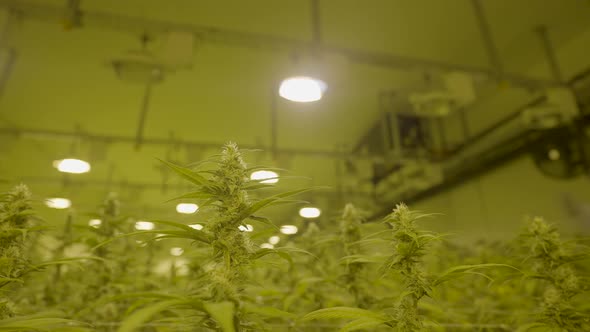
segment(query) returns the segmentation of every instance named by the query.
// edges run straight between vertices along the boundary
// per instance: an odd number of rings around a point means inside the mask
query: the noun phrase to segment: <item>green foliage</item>
[[[360,308],[367,308],[372,301],[370,295],[363,291],[367,288],[361,285],[365,281],[363,277],[364,262],[353,258],[362,256],[361,246],[360,242],[362,238],[361,229],[362,220],[361,213],[351,204],[347,204],[344,209],[340,225],[340,234],[341,240],[344,246],[344,253],[348,259],[343,261],[345,265],[344,282],[348,290],[355,299],[355,304]]]
[[[374,305],[369,310],[351,307],[340,307],[326,308],[314,311],[304,316],[303,321],[319,319],[353,319],[349,323],[341,327],[340,331],[350,331],[387,326],[401,332],[420,331],[426,329],[425,319],[420,301],[426,297],[432,297],[434,288],[439,286],[448,281],[473,274],[489,278],[479,271],[494,268],[513,268],[506,264],[495,263],[462,265],[451,267],[439,274],[427,273],[424,267],[426,263],[425,259],[433,242],[442,238],[434,233],[422,230],[417,225],[418,220],[427,216],[410,210],[403,204],[398,204],[394,211],[382,221],[390,227],[389,247],[392,253],[388,256],[377,256],[372,258],[361,254],[358,246],[362,243],[379,243],[383,241],[359,240],[358,231],[353,229],[359,225],[351,220],[358,218],[350,205],[345,210],[342,235],[344,239],[356,239],[351,242],[352,246],[345,246],[346,260],[347,264],[373,263],[382,260],[380,271],[381,276],[394,279],[397,274],[401,279],[403,287],[398,288],[399,294],[392,299],[383,300],[379,310]]]
[[[129,326],[137,326],[135,322],[144,321],[161,309],[180,304],[174,301],[187,301],[193,303],[202,303],[202,306],[192,307],[193,314],[204,318],[193,324],[207,328],[213,328],[226,331],[262,330],[262,326],[254,320],[248,321],[247,317],[255,314],[272,318],[290,316],[278,310],[252,310],[253,306],[247,304],[250,300],[245,291],[249,283],[249,273],[255,261],[273,253],[291,262],[290,250],[282,249],[261,249],[253,242],[248,233],[240,230],[239,226],[245,226],[248,219],[274,226],[269,220],[256,214],[262,209],[270,206],[293,202],[289,197],[305,192],[310,189],[303,189],[278,194],[265,198],[255,199],[251,192],[269,186],[248,178],[250,170],[246,165],[236,144],[230,143],[225,145],[220,157],[208,161],[216,166],[213,170],[207,169],[194,170],[163,161],[172,170],[195,186],[194,190],[179,197],[183,199],[198,199],[201,211],[209,216],[208,220],[200,222],[205,226],[202,230],[196,230],[182,223],[166,221],[154,221],[158,224],[173,227],[169,229],[132,233],[136,234],[160,234],[159,239],[172,238],[191,240],[195,243],[208,249],[210,253],[206,259],[206,267],[195,279],[195,288],[179,300],[166,300],[138,310],[123,322],[121,331],[130,331]],[[193,262],[195,266],[203,264]]]
[[[527,229],[522,235],[522,242],[528,252],[527,259],[532,268],[532,273],[529,277],[541,280],[544,284],[544,289],[542,295],[542,312],[536,324],[526,328],[529,329],[538,326],[547,326],[556,331],[581,331],[590,330],[590,315],[577,309],[574,305],[573,299],[584,291],[582,283],[576,272],[572,262],[576,260],[576,255],[568,254],[568,249],[561,240],[557,229],[540,218],[534,218],[529,224]]]
[[[57,317],[57,314],[44,314],[38,313],[30,316],[18,315],[14,308],[13,300],[7,297],[7,293],[14,293],[13,286],[25,284],[25,276],[31,272],[40,271],[42,267],[51,264],[60,264],[64,262],[47,262],[42,264],[34,265],[27,256],[27,251],[30,247],[28,242],[30,238],[29,233],[33,228],[32,219],[33,213],[31,205],[31,193],[25,185],[21,184],[17,186],[11,191],[3,195],[0,201],[0,310],[0,331],[50,331],[58,329],[65,331],[80,331],[85,329],[77,327],[74,321]]]
[[[0,289],[15,283],[23,283],[23,278],[26,273],[30,271],[31,264],[25,252],[26,242],[28,230],[32,227],[31,220],[32,211],[30,203],[30,193],[27,187],[23,185],[19,185],[3,196],[0,202]],[[9,305],[4,298],[0,304],[0,319],[11,316]]]
[[[442,235],[421,229],[420,220],[431,215],[419,214],[401,203],[380,223],[365,223],[359,209],[348,203],[335,222],[294,219],[290,221],[299,228],[298,234],[280,235],[281,248],[260,248],[261,239],[277,234],[278,227],[261,213],[268,207],[300,202],[291,198],[310,189],[276,193],[276,185],[249,179],[250,172],[261,168],[247,166],[235,143],[224,146],[221,154],[187,167],[161,161],[190,184],[191,188],[175,199],[198,202],[200,212],[182,221],[148,219],[157,226],[152,230],[135,232],[133,219],[121,215],[119,200],[110,194],[92,218],[101,220],[100,226],[77,225],[77,215],[71,210],[63,226],[56,233],[37,235],[40,228],[34,225],[28,190],[21,185],[0,199],[0,331],[111,331],[130,332],[211,331],[234,332],[257,331],[295,332],[348,331],[471,331],[484,332],[517,331],[590,331],[590,312],[588,250],[577,241],[563,241],[554,227],[537,218],[532,221],[517,243],[480,241],[464,247],[444,240]],[[184,248],[182,256],[173,256],[167,252],[171,246]],[[49,254],[51,261],[33,261],[40,253]],[[241,231],[249,223],[256,225],[253,233]],[[85,323],[81,324],[60,317],[74,318]],[[41,314],[48,308],[57,313]],[[193,228],[197,222],[203,228]]]

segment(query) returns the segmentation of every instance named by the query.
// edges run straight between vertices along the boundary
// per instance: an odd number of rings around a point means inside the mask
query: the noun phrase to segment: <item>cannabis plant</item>
[[[344,209],[340,224],[340,232],[341,242],[344,247],[344,254],[348,257],[353,257],[362,254],[360,241],[362,240],[361,229],[362,218],[360,212],[351,204],[347,204]],[[344,260],[345,265],[344,282],[347,289],[354,298],[356,306],[360,308],[368,308],[371,301],[371,296],[365,291],[367,287],[363,287],[366,280],[363,278],[364,266],[365,264],[361,262],[351,262]]]
[[[576,297],[583,293],[587,286],[576,272],[573,263],[581,258],[585,258],[588,255],[577,255],[569,253],[567,247],[561,239],[557,229],[540,218],[534,218],[529,224],[527,229],[522,236],[523,243],[528,251],[528,260],[532,267],[532,273],[530,277],[543,281],[544,287],[541,303],[542,312],[536,323],[525,326],[521,330],[526,330],[538,327],[547,327],[554,331],[590,331],[590,314],[577,309],[574,303]]]
[[[4,196],[0,206],[0,289],[4,289],[15,283],[22,283],[24,275],[30,271],[31,264],[26,254],[26,238],[28,230],[32,225],[30,220],[31,212],[30,193],[27,187],[23,185],[19,185],[15,189]],[[0,304],[0,320],[14,315],[8,298],[2,296]]]
[[[44,250],[49,253],[54,262],[68,263],[68,265],[59,264],[47,268],[49,276],[38,274],[28,280],[30,286],[26,288],[26,292],[21,292],[19,305],[31,312],[47,308],[64,312],[66,316],[88,323],[96,331],[112,331],[110,325],[121,319],[127,304],[109,302],[104,299],[142,287],[145,279],[138,275],[143,268],[141,259],[135,255],[137,246],[126,239],[115,241],[107,246],[99,246],[91,256],[91,248],[107,240],[114,240],[117,234],[128,230],[128,219],[120,216],[119,202],[114,194],[110,194],[101,205],[98,212],[89,214],[97,223],[89,227],[85,222],[81,225],[76,224],[77,214],[72,210],[68,211],[68,215],[62,229],[52,234],[48,234],[38,242],[39,250]]]
[[[254,191],[274,186],[257,180],[249,180],[249,174],[258,168],[248,168],[236,144],[229,143],[223,147],[221,155],[197,164],[195,169],[180,166],[167,162],[163,162],[174,171],[195,186],[195,190],[177,198],[182,200],[193,199],[200,200],[200,213],[209,217],[205,220],[197,221],[204,226],[202,230],[195,229],[185,224],[167,221],[153,221],[157,224],[169,226],[173,228],[139,232],[134,234],[151,233],[160,234],[157,238],[180,238],[194,241],[195,246],[209,249],[210,254],[206,263],[192,265],[204,267],[203,272],[194,282],[188,293],[175,295],[158,293],[137,295],[141,297],[153,297],[160,300],[135,311],[122,323],[120,331],[131,331],[160,312],[165,311],[190,318],[182,321],[191,326],[226,331],[256,331],[265,330],[261,317],[287,318],[293,316],[278,309],[262,307],[252,302],[246,291],[248,285],[253,284],[249,277],[249,272],[256,260],[273,253],[289,259],[287,249],[273,249],[261,248],[252,241],[248,232],[241,231],[246,225],[247,220],[253,220],[275,227],[269,220],[257,214],[263,208],[274,205],[293,202],[285,199],[309,189],[304,189],[278,194],[265,198],[257,199],[253,198]],[[212,164],[213,170],[205,167]]]
[[[427,274],[424,259],[432,241],[441,238],[437,234],[419,229],[416,224],[418,220],[426,216],[409,210],[405,204],[398,204],[392,213],[382,221],[390,227],[390,246],[392,254],[386,257],[380,269],[383,277],[389,276],[393,273],[399,275],[403,284],[403,290],[393,305],[387,305],[382,308],[377,308],[368,310],[355,307],[338,307],[321,309],[310,313],[304,316],[302,320],[331,319],[346,319],[352,321],[342,327],[340,331],[351,331],[365,329],[374,329],[380,326],[387,326],[401,332],[421,331],[425,329],[425,319],[420,311],[420,303],[423,298],[432,296],[433,289],[445,282],[462,276],[479,269],[507,265],[501,264],[483,264],[455,266],[438,275]],[[359,255],[352,256],[350,262],[361,261],[370,262],[372,258]]]
[[[475,331],[511,331],[522,322],[526,320],[531,311],[530,291],[523,287],[521,280],[522,274],[514,269],[489,269],[485,272],[489,279],[475,273],[471,276],[467,275],[458,283],[446,283],[438,287],[433,295],[436,299],[435,303],[421,302],[425,314],[431,320],[439,322],[441,326],[456,324],[467,324]],[[441,273],[451,267],[461,264],[484,264],[498,262],[503,262],[516,266],[517,262],[511,262],[511,246],[499,241],[481,240],[469,245],[441,241],[433,246],[439,257],[445,257],[429,263],[429,268]]]
[[[44,266],[52,264],[60,264],[60,262],[33,264],[28,256],[30,233],[36,230],[32,222],[33,213],[31,203],[31,193],[25,185],[21,184],[17,186],[11,191],[3,195],[0,201],[0,331],[38,331],[55,330],[70,331],[83,329],[72,326],[73,321],[55,317],[54,314],[37,313],[30,315],[20,316],[13,308],[14,299],[8,298],[9,294],[15,294],[15,288],[25,283],[25,277],[33,272],[41,273]]]

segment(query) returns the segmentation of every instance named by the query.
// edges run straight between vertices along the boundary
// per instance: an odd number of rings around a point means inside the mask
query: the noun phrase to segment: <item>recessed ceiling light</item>
[[[320,209],[319,209],[315,207],[304,207],[299,210],[299,215],[304,218],[308,218],[310,219],[319,217],[321,213]]]
[[[272,171],[264,170],[260,170],[252,173],[250,177],[251,180],[263,180],[259,182],[261,183],[268,184],[276,183],[279,181],[277,173]]]
[[[78,159],[63,159],[61,160],[55,160],[53,163],[54,167],[57,168],[60,172],[77,174],[86,173],[90,171],[91,167],[89,163],[85,161]]]
[[[296,102],[313,102],[321,99],[327,87],[327,86],[323,81],[309,77],[299,76],[301,77],[294,77],[283,80],[279,89],[279,95],[288,100]]]
[[[178,213],[185,214],[191,214],[197,212],[198,208],[198,206],[197,204],[189,203],[181,203],[176,206],[176,210]]]
[[[45,203],[48,207],[56,209],[65,209],[70,207],[72,202],[68,199],[64,198],[48,198]]]

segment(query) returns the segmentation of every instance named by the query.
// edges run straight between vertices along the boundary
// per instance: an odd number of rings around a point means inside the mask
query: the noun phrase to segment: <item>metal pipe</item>
[[[553,46],[549,37],[548,31],[546,25],[540,25],[536,30],[541,42],[549,68],[551,73],[552,79],[558,82],[563,82],[563,76],[559,66],[556,54]]]
[[[504,78],[503,71],[503,66],[496,46],[493,39],[490,26],[481,3],[480,0],[472,0],[472,4],[478,25],[481,36],[483,40],[490,64],[496,73],[498,78]]]
[[[7,127],[0,127],[0,135],[9,135],[19,137],[25,136],[30,137],[36,137],[46,139],[63,139],[69,141],[73,139],[77,139],[107,143],[118,143],[135,144],[137,138],[132,136],[108,135],[65,131],[45,129],[34,129]],[[354,155],[346,152],[337,152],[328,150],[324,150],[277,148],[277,152],[283,154],[299,155],[308,157],[321,158],[326,158],[349,159],[353,157],[357,159],[365,159],[369,156],[359,153]],[[215,142],[192,141],[166,138],[151,138],[145,137],[141,140],[143,145],[156,145],[169,146],[173,145],[196,148],[209,149],[218,149],[225,143]],[[269,146],[254,144],[241,144],[240,146],[245,149],[271,150]]]
[[[97,11],[82,11],[85,26],[95,26],[135,33],[152,32],[185,31],[194,34],[199,41],[260,49],[265,49],[290,53],[296,50],[316,48],[318,52],[334,54],[343,56],[354,62],[400,70],[405,70],[417,68],[422,70],[443,71],[460,71],[473,75],[491,78],[497,77],[497,70],[478,67],[467,66],[424,59],[383,53],[370,52],[334,45],[328,45],[324,42],[320,45],[316,45],[312,42],[299,39],[256,33],[250,33],[229,29],[178,23],[154,19],[146,19]],[[5,8],[16,11],[29,18],[53,23],[59,21],[63,14],[63,8],[48,5],[28,3],[23,1],[5,0],[0,0],[0,8]],[[562,86],[562,83],[551,80],[527,77],[522,75],[503,73],[502,78],[516,86],[521,86],[526,88],[537,87]]]
[[[135,150],[139,151],[143,142],[145,125],[146,120],[149,109],[149,103],[151,95],[152,81],[147,82],[145,90],[139,117],[138,125],[136,133],[135,146]]]
[[[271,110],[270,108],[271,114],[271,145],[270,149],[271,151],[272,161],[276,163],[278,159],[278,127],[277,129],[278,123],[278,118],[277,99],[275,91],[273,86],[271,89]]]
[[[311,0],[311,12],[312,34],[312,43],[318,46],[322,43],[321,27],[320,14],[320,5],[319,0]]]
[[[68,187],[84,186],[101,187],[109,188],[109,190],[114,190],[112,188],[138,190],[142,191],[145,190],[161,190],[161,183],[141,182],[120,181],[102,180],[94,180],[88,179],[84,180],[80,179],[74,179],[70,178],[68,182]],[[52,177],[48,176],[23,176],[16,179],[15,180],[30,184],[34,183],[43,184],[58,184],[63,183],[63,179],[57,176]],[[324,189],[314,191],[314,196],[338,197],[341,193],[336,188],[324,188]],[[188,187],[184,184],[169,184],[167,189],[181,191],[186,191]],[[358,191],[360,192],[350,192],[351,195],[366,195],[366,193]]]
[[[0,73],[0,98],[2,97],[6,86],[8,81],[9,81],[11,75],[17,59],[17,54],[15,50],[11,48],[8,52],[7,58],[5,63]]]
[[[15,49],[8,47],[9,41],[8,43],[11,28],[14,22],[16,13],[13,10],[9,10],[5,21],[0,31],[0,50],[6,49],[7,53],[7,57],[5,62],[1,70],[0,75],[0,99],[3,94],[8,81],[12,73],[13,68],[16,62],[18,55]]]

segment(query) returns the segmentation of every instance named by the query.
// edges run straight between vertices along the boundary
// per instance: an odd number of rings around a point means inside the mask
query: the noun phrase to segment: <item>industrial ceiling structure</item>
[[[590,2],[579,0],[397,0],[393,1],[313,0],[308,1],[70,0],[0,0],[0,179],[4,188],[20,180],[29,184],[39,199],[68,196],[76,209],[93,210],[111,190],[119,193],[131,214],[174,215],[174,205],[162,202],[187,188],[185,184],[164,168],[156,157],[184,165],[216,153],[225,142],[236,141],[242,148],[263,150],[246,154],[251,163],[287,169],[278,183],[284,187],[328,186],[305,197],[312,204],[335,211],[345,200],[358,200],[379,214],[397,200],[416,200],[482,171],[532,142],[542,142],[547,129],[562,133],[585,129],[583,120],[587,103],[590,31]],[[320,100],[304,103],[289,101],[278,94],[283,79],[300,76],[319,78],[326,84]],[[59,174],[53,161],[73,157],[89,161],[92,170],[85,174]],[[499,151],[498,146],[515,147],[514,151]],[[413,178],[411,184],[401,184],[399,180]],[[533,129],[537,136],[522,138]]]

